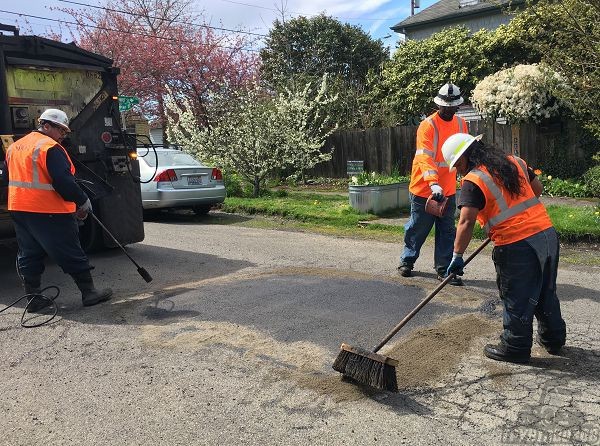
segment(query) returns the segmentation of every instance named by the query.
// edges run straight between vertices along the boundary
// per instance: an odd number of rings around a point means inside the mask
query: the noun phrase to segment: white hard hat
[[[446,140],[442,146],[442,154],[449,168],[452,169],[458,160],[472,144],[474,141],[480,141],[483,135],[474,136],[464,133],[459,133],[452,135]]]
[[[457,106],[463,103],[464,99],[462,98],[460,88],[452,83],[447,83],[441,87],[437,95],[434,99],[434,101],[437,105],[450,107],[453,106]]]
[[[55,124],[65,129],[70,132],[69,123],[69,119],[66,114],[66,113],[61,110],[57,109],[46,109],[41,115],[38,119],[39,122],[43,121],[47,121]]]

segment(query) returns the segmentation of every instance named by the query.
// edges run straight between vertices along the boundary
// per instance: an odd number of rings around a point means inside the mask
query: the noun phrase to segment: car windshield
[[[158,162],[159,166],[201,166],[202,164],[190,155],[186,153],[176,151],[170,152],[157,151],[158,158]],[[156,167],[155,165],[156,159],[153,152],[149,151],[147,155],[143,157],[144,161],[151,167]]]

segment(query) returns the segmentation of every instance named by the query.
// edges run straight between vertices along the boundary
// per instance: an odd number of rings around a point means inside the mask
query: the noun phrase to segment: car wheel
[[[207,205],[204,205],[200,206],[194,206],[192,209],[195,214],[200,216],[207,215],[209,212],[211,208],[211,206]]]

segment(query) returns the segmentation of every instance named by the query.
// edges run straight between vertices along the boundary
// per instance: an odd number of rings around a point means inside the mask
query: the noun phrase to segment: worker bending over
[[[497,275],[497,284],[504,308],[503,321],[503,331],[498,345],[487,344],[484,349],[485,356],[500,361],[523,363],[529,361],[532,345],[533,321],[534,315],[538,320],[537,342],[552,354],[558,354],[566,339],[566,326],[561,314],[560,305],[556,293],[556,282],[559,257],[559,244],[557,234],[543,204],[539,200],[543,187],[538,178],[521,158],[505,154],[498,149],[486,146],[476,137],[466,134],[457,134],[449,138],[444,144],[442,150],[449,167],[454,167],[463,178],[459,203],[460,215],[454,247],[453,257],[446,273],[462,275],[464,264],[462,257],[472,237],[475,220],[479,223],[494,243],[493,258]]]

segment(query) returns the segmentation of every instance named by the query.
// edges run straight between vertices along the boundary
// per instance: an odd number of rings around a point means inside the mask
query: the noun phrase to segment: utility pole
[[[415,12],[413,11],[417,8],[420,8],[420,0],[410,0],[411,2],[411,16],[413,16]]]

